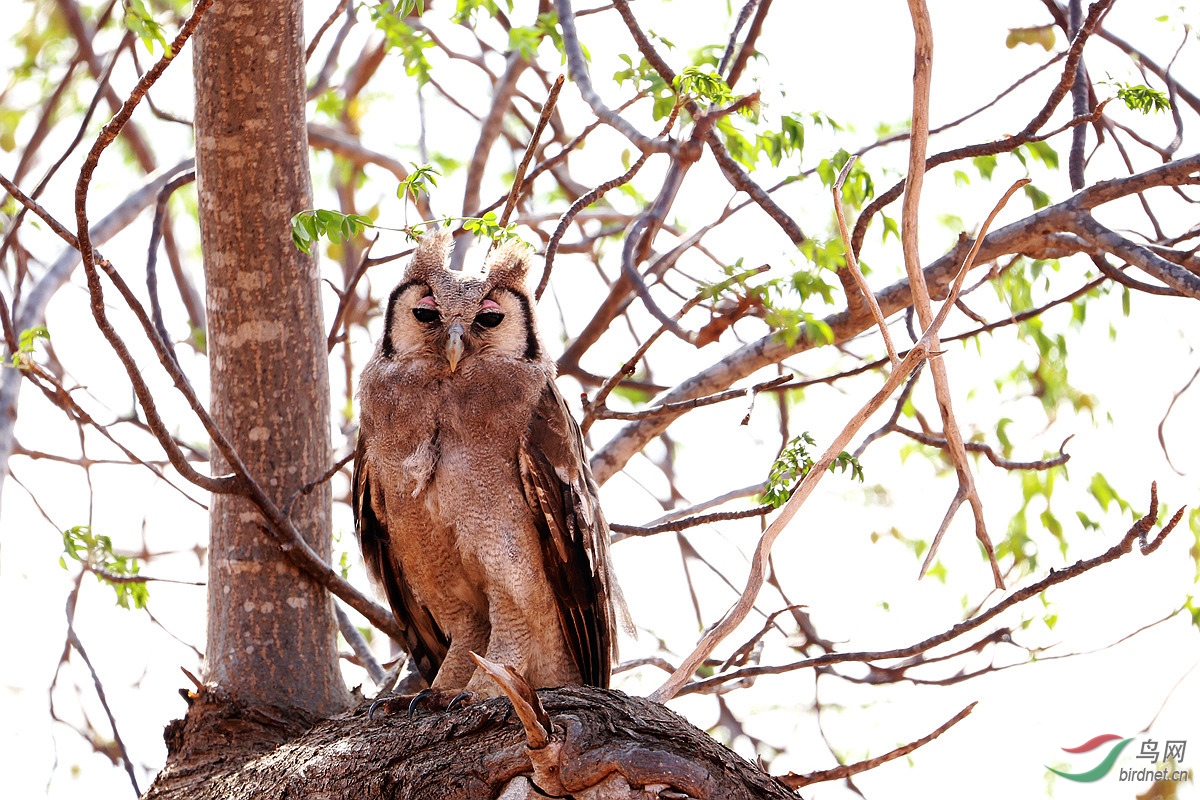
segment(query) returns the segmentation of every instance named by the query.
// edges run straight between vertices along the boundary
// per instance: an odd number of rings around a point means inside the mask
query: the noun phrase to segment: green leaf
[[[319,241],[322,236],[329,238],[331,242],[339,242],[361,234],[365,229],[377,227],[370,217],[357,214],[344,214],[326,208],[299,212],[291,220],[291,232],[294,245],[303,252],[311,255],[313,244]]]
[[[30,366],[30,362],[37,340],[42,339],[49,341],[48,329],[43,324],[23,330],[18,337],[18,350],[10,355],[11,366],[20,369],[26,369]]]
[[[415,203],[418,194],[424,193],[426,197],[430,196],[430,186],[437,188],[438,180],[442,174],[433,164],[419,164],[413,163],[413,172],[408,173],[408,178],[402,180],[396,188],[396,196],[402,200],[407,197],[412,199]]]
[[[990,180],[997,165],[997,158],[993,155],[987,155],[985,156],[977,156],[972,159],[972,163],[984,179]]]
[[[1043,208],[1050,204],[1050,198],[1047,194],[1036,187],[1032,184],[1026,184],[1024,187],[1024,192],[1031,202],[1035,210]]]
[[[1192,623],[1195,627],[1200,628],[1200,604],[1197,603],[1195,597],[1189,595],[1183,607],[1184,609],[1188,611],[1191,618]]]
[[[1121,510],[1131,510],[1130,504],[1123,499],[1109,483],[1102,473],[1097,472],[1092,477],[1088,491],[1096,500],[1103,510],[1107,512],[1111,503],[1116,502]]]
[[[498,217],[495,212],[489,212],[481,217],[467,217],[462,219],[462,227],[476,236],[490,239],[496,242],[502,242],[518,238],[515,229],[517,224],[511,223],[505,226],[499,226]]]
[[[938,222],[952,231],[960,232],[965,230],[965,224],[961,217],[954,214],[947,213],[938,215]]]
[[[48,330],[44,325],[39,325],[24,330],[19,334],[18,341],[19,352],[26,354],[32,353],[34,348],[35,342],[39,339],[44,339],[48,341],[50,337]]]
[[[1010,28],[1005,43],[1007,48],[1012,49],[1024,44],[1031,45],[1040,45],[1047,51],[1053,50],[1055,42],[1055,25],[1050,23],[1042,26],[1015,28]]]
[[[807,431],[790,440],[771,467],[763,494],[759,498],[760,502],[778,508],[788,500],[800,481],[811,469],[814,463],[808,451],[808,446],[815,446],[815,441]],[[853,479],[863,480],[863,469],[856,458],[844,451],[837,456],[829,467],[830,471],[849,471]]]
[[[1058,169],[1059,163],[1059,158],[1057,152],[1046,141],[1036,141],[1025,144],[1025,147],[1035,159],[1040,161],[1051,169]]]
[[[996,437],[1002,447],[1003,454],[1007,457],[1011,455],[1013,445],[1007,433],[1007,429],[1014,421],[1010,418],[1002,418],[997,422],[996,429]]]
[[[457,6],[453,16],[453,21],[457,23],[472,26],[476,25],[478,13],[483,10],[490,17],[494,17],[500,13],[499,4],[494,0],[457,0]],[[513,9],[513,0],[506,0],[506,7],[510,13]]]
[[[698,66],[688,66],[675,78],[674,87],[678,94],[690,96],[696,99],[706,100],[713,104],[726,104],[733,100],[732,90],[721,76],[711,69],[706,70]]]
[[[618,384],[612,391],[612,393],[627,400],[635,406],[647,404],[655,396],[654,392],[636,387],[622,384]]]
[[[165,56],[169,58],[173,55],[169,44],[164,34],[162,26],[156,21],[142,0],[125,0],[125,8],[124,23],[126,28],[137,36],[149,52],[153,53],[156,44],[161,47]]]
[[[84,570],[93,574],[99,582],[109,585],[115,591],[117,604],[123,608],[145,608],[149,598],[148,588],[145,580],[139,577],[140,565],[138,559],[117,554],[109,537],[95,534],[89,525],[71,527],[62,533],[64,554],[59,560],[59,565],[66,569],[68,558],[81,564]]]
[[[1191,510],[1189,514],[1189,525],[1193,534],[1194,542],[1189,552],[1196,566],[1196,582],[1200,584],[1200,508],[1196,508]]]
[[[900,231],[898,222],[893,218],[881,213],[883,228],[882,240],[886,242],[889,233],[893,234],[896,240],[900,242]]]
[[[1144,114],[1154,113],[1170,110],[1170,102],[1168,97],[1164,92],[1142,85],[1133,85],[1126,83],[1117,82],[1117,97],[1131,110],[1140,111]]]
[[[401,54],[407,75],[416,79],[419,85],[425,85],[431,78],[431,68],[424,51],[437,47],[435,43],[426,35],[409,25],[405,20],[416,7],[418,15],[424,11],[424,0],[403,0],[397,5],[390,0],[386,0],[377,6],[368,6],[369,13],[377,29],[383,32],[387,48],[396,50]]]

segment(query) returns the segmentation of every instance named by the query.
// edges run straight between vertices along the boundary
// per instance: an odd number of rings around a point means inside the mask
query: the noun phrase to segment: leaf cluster
[[[350,239],[360,234],[368,227],[375,227],[371,218],[357,214],[345,214],[329,209],[304,210],[291,218],[291,231],[293,243],[296,248],[307,254],[312,254],[312,245],[324,237],[335,243]]]
[[[768,477],[765,490],[758,500],[777,508],[783,505],[789,499],[801,480],[811,469],[814,463],[807,447],[815,445],[815,441],[809,432],[803,432],[788,443],[772,465]],[[845,451],[841,451],[830,466],[829,471],[850,471],[851,477],[861,482],[864,480],[864,473],[859,460]]]
[[[813,296],[820,297],[825,305],[833,304],[835,287],[822,278],[820,264],[814,269],[797,269],[790,277],[773,279],[751,285],[748,280],[760,270],[745,270],[743,259],[722,268],[728,277],[716,283],[699,285],[700,293],[716,305],[722,301],[731,301],[734,307],[756,309],[756,315],[760,317],[791,346],[803,335],[817,342],[832,342],[833,334],[827,323],[815,315],[802,309],[803,303]],[[799,304],[794,306],[788,301],[799,295]]]
[[[419,33],[404,20],[415,11],[419,16],[424,10],[424,0],[400,0],[399,4],[385,0],[380,5],[368,7],[371,18],[377,29],[384,34],[387,47],[398,50],[401,54],[407,75],[416,79],[419,87],[425,84],[431,79],[432,68],[425,54],[426,50],[437,47],[429,37]]]
[[[558,26],[558,18],[556,12],[548,11],[538,15],[534,24],[530,26],[514,26],[509,31],[509,50],[518,52],[526,59],[531,61],[536,59],[538,50],[543,40],[548,38],[560,54],[565,54],[561,32]]]
[[[169,57],[173,55],[171,46],[166,37],[162,25],[158,22],[142,0],[125,0],[124,5],[125,9],[124,22],[126,28],[137,36],[149,52],[153,53],[156,44],[161,47],[165,56]]]
[[[149,595],[147,584],[139,576],[140,564],[137,558],[124,556],[115,552],[110,537],[95,534],[89,525],[71,527],[63,532],[64,556],[60,557],[59,565],[66,570],[68,558],[81,564],[86,572],[90,572],[101,582],[112,587],[116,595],[117,604],[123,608],[145,608]]]
[[[28,361],[32,354],[37,340],[40,339],[49,340],[49,331],[44,325],[38,325],[24,330],[19,334],[17,351],[11,354],[10,359],[11,366],[20,369],[28,369]]]
[[[1127,83],[1117,82],[1117,97],[1131,110],[1139,111],[1144,114],[1154,113],[1171,110],[1170,100],[1165,93],[1144,85],[1135,85]]]

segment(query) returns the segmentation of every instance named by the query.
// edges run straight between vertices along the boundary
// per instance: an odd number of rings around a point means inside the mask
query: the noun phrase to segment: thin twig
[[[305,61],[308,62],[323,36],[349,4],[349,0],[340,0],[330,15],[322,24],[314,35],[307,47],[305,53]]]
[[[499,218],[499,226],[506,226],[523,188],[525,174],[536,150],[543,132],[553,112],[560,92],[565,80],[565,75],[559,74],[552,86],[546,100],[543,105],[537,122],[521,161],[518,166],[514,176],[511,189],[503,211]]]
[[[370,254],[379,237],[377,234],[374,238],[370,239],[360,255],[359,263],[350,277],[343,289],[339,292],[339,303],[334,316],[327,339],[327,352],[331,352],[341,338],[338,333],[348,309],[355,297],[356,288],[369,267],[373,264]]]
[[[291,494],[281,506],[281,513],[289,516],[291,507],[299,497],[309,495],[313,490],[331,479],[355,458],[356,452],[353,450],[336,462],[321,476],[315,480],[307,483]]]
[[[1063,465],[1070,460],[1070,455],[1064,452],[1066,444],[1073,437],[1068,437],[1059,448],[1059,455],[1052,458],[1032,461],[1018,462],[999,456],[990,445],[979,442],[963,442],[966,451],[983,454],[995,466],[1008,470],[1029,470],[1042,471]],[[934,436],[905,428],[894,422],[881,431],[894,431],[921,443],[946,450],[947,443],[944,437]]]
[[[575,15],[570,0],[556,0],[555,5],[562,34],[563,46],[566,56],[570,77],[577,86],[581,96],[600,120],[623,135],[642,152],[665,152],[675,154],[678,144],[669,139],[652,139],[642,134],[630,123],[605,105],[592,86],[585,58],[575,25]],[[622,4],[616,3],[618,10],[622,10]]]
[[[165,344],[171,342],[163,316],[160,302],[156,269],[158,247],[162,238],[167,205],[172,194],[181,187],[195,180],[196,174],[194,169],[185,172],[173,179],[160,190],[156,203],[147,258],[146,274],[147,290],[154,325]],[[173,348],[168,351],[174,357]]]
[[[668,328],[662,324],[611,377],[607,379],[590,401],[584,403],[584,418],[581,426],[585,434],[591,425],[591,418],[616,418],[604,416],[607,411],[605,403],[611,391],[627,377],[633,375],[637,364],[649,349]],[[689,311],[711,294],[706,290],[698,293],[686,302],[675,315],[674,319],[679,320]],[[745,279],[769,270],[769,266],[765,265],[737,276],[737,279]],[[761,387],[755,387],[756,391]]]
[[[782,388],[795,388],[787,385],[795,377],[790,375],[784,375],[745,389],[735,389],[682,401],[661,404],[634,411],[618,411],[603,407],[593,408],[592,415],[597,419],[641,420],[690,410],[746,396],[769,389]]]
[[[969,715],[977,705],[977,701],[970,704],[948,721],[929,734],[880,756],[851,764],[801,775],[794,773],[777,777],[780,781],[793,790],[815,783],[845,779],[851,776],[874,768],[908,754],[937,738]]]
[[[665,532],[675,532],[702,525],[718,522],[764,516],[776,509],[771,505],[762,505],[754,508],[727,512],[719,512],[682,518],[677,520],[644,527],[610,523],[609,527],[612,532],[622,534],[626,536],[650,536]]]
[[[125,770],[130,780],[136,796],[141,796],[134,768],[126,746],[119,732],[114,714],[108,702],[104,688],[92,662],[74,628],[74,614],[78,588],[78,584],[67,601],[67,636],[69,644],[80,655],[89,671],[99,701],[108,719],[114,742],[120,755]]]
[[[832,188],[833,201],[839,228],[845,251],[846,264],[868,305],[883,338],[890,361],[894,367],[899,360],[887,328],[887,324],[876,299],[860,269],[850,243],[849,233],[841,199],[841,190],[845,180],[858,157],[851,156],[840,172]]]
[[[576,216],[586,208],[596,202],[608,192],[629,182],[642,168],[651,154],[644,151],[636,162],[623,174],[601,184],[577,199],[562,215],[546,246],[542,273],[535,294],[535,300],[539,300],[548,285],[556,254],[562,237]],[[678,113],[678,107],[674,107],[661,135],[665,136],[674,124]]]
[[[387,680],[388,674],[374,656],[368,644],[339,603],[334,602],[334,609],[339,631],[353,650],[359,661],[377,688],[383,691],[391,687],[384,685]]]
[[[1043,106],[1022,131],[1013,136],[978,144],[965,146],[931,156],[924,165],[925,170],[960,159],[1010,152],[1036,138],[1037,132],[1049,119],[1068,92],[1075,76],[1085,43],[1096,27],[1103,12],[1110,6],[1113,0],[1097,0],[1089,9],[1088,16],[1067,52],[1062,75]],[[857,220],[851,237],[854,251],[859,253],[866,234],[866,229],[874,215],[893,202],[905,191],[905,181],[900,181],[875,198],[863,211]]]

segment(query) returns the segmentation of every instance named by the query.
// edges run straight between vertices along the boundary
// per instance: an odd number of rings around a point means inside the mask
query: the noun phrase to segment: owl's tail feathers
[[[610,573],[610,582],[609,591],[616,618],[624,632],[634,639],[638,639],[638,632],[619,584]],[[614,637],[614,659],[616,656],[616,637]]]

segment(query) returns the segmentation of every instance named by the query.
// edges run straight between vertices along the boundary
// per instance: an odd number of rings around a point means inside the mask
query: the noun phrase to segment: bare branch
[[[561,29],[570,78],[576,85],[583,99],[602,122],[618,131],[643,152],[664,152],[675,154],[678,144],[669,139],[652,139],[642,134],[630,123],[605,105],[592,86],[586,62],[575,25],[575,15],[570,0],[554,0]],[[618,1],[615,5],[620,12],[624,4]]]
[[[672,521],[643,527],[620,524],[609,524],[610,531],[626,536],[649,536],[665,532],[675,532],[698,526],[718,522],[764,516],[775,510],[773,505],[762,505],[754,508],[737,511],[722,512],[686,517]]]
[[[851,245],[840,193],[845,180],[857,159],[855,155],[847,160],[832,188],[834,206],[840,233],[845,249],[846,264],[868,305],[884,341],[890,361],[894,366],[899,360],[887,328],[887,324],[876,299],[860,269]]]
[[[966,633],[980,627],[1010,608],[1043,592],[1049,588],[1077,577],[1100,566],[1129,554],[1137,541],[1141,555],[1148,555],[1157,549],[1182,518],[1186,509],[1182,507],[1152,541],[1147,537],[1158,516],[1158,509],[1156,484],[1151,485],[1150,511],[1132,526],[1119,542],[1103,553],[1060,570],[1053,570],[1044,578],[1014,592],[987,610],[956,624],[949,629],[912,645],[890,650],[829,653],[784,665],[748,667],[695,682],[681,688],[676,694],[681,695],[706,691],[723,683],[766,674],[780,674],[800,669],[814,668],[849,662],[863,663],[912,657],[953,640]]]
[[[1059,455],[1052,458],[1032,461],[1018,462],[1002,457],[989,446],[983,443],[968,441],[963,444],[967,451],[983,454],[994,465],[1005,470],[1034,470],[1041,471],[1066,464],[1070,459],[1070,455],[1063,452],[1070,437],[1059,447]],[[930,435],[905,428],[894,422],[890,425],[885,427],[883,431],[894,431],[921,443],[942,449],[948,447],[945,438]]]
[[[906,755],[937,738],[970,714],[978,703],[973,702],[945,723],[929,734],[880,756],[851,764],[801,775],[794,773],[779,777],[780,781],[793,790],[815,783],[845,779]]]

